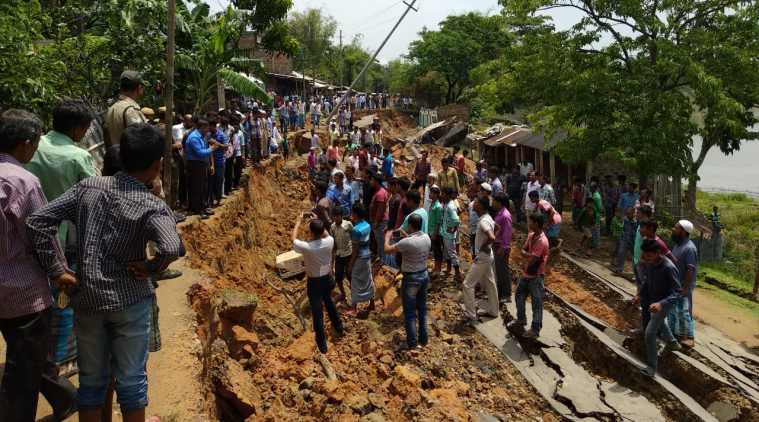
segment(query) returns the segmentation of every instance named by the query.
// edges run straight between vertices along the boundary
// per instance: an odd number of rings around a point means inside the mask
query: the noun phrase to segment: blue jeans
[[[148,406],[147,390],[148,386],[146,368],[148,353],[149,335],[152,317],[152,298],[149,297],[120,311],[89,314],[82,312],[76,312],[76,330],[79,353],[78,363],[80,371],[79,376],[80,387],[78,400],[80,409],[94,409],[103,407],[107,390],[113,377],[116,381],[115,390],[123,413],[142,410]]]
[[[544,276],[540,276],[533,278],[524,277],[520,278],[518,284],[515,295],[515,299],[517,310],[517,322],[526,323],[526,314],[525,304],[528,294],[531,298],[532,308],[532,321],[531,328],[538,335],[542,327],[543,306],[544,294]]]
[[[600,242],[600,223],[598,223],[593,226],[591,230],[592,234],[592,247],[595,249],[599,248]]]
[[[672,332],[676,337],[681,338],[694,339],[694,323],[691,310],[692,298],[692,291],[691,293],[680,298],[676,304],[672,307],[668,313],[667,320]]]
[[[387,227],[387,221],[374,225],[372,228],[375,238],[377,249],[377,254],[381,262],[385,263],[384,242],[384,234]]]
[[[624,265],[627,255],[627,251],[632,251],[634,246],[633,241],[621,237],[618,242],[616,254],[615,266],[618,272],[624,272]]]
[[[671,343],[676,341],[671,332],[666,322],[666,318],[671,307],[663,307],[658,313],[652,314],[648,311],[649,303],[641,303],[643,311],[643,327],[645,327],[644,333],[647,362],[650,368],[655,372],[657,368],[658,358],[658,342],[657,338],[661,335],[666,343]]]
[[[428,336],[426,324],[427,306],[427,294],[429,283],[429,276],[427,270],[413,273],[403,273],[402,288],[402,303],[404,315],[405,328],[407,336],[407,344],[409,348],[417,347],[418,342],[425,346],[428,341]],[[417,320],[418,318],[419,334],[417,339]]]

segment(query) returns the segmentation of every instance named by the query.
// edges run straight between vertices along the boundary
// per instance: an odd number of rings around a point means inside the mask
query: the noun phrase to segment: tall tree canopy
[[[450,16],[439,24],[439,30],[433,31],[425,28],[419,33],[420,38],[410,44],[408,57],[416,66],[416,74],[420,76],[435,71],[444,78],[446,85],[445,103],[456,101],[470,84],[470,71],[484,62],[498,57],[509,44],[510,34],[506,32],[500,16],[487,16],[477,13],[470,13],[463,15]]]
[[[631,0],[608,2],[585,0],[501,0],[505,15],[520,39],[511,52],[511,60],[492,64],[481,73],[490,77],[479,86],[479,91],[494,102],[496,108],[505,110],[517,105],[529,107],[533,121],[552,130],[560,127],[568,130],[570,137],[557,148],[562,157],[578,161],[591,158],[602,152],[613,151],[639,169],[642,174],[665,174],[688,177],[689,181],[689,206],[693,209],[699,169],[707,153],[716,146],[724,153],[737,152],[742,141],[756,139],[757,135],[751,128],[758,120],[751,109],[759,104],[759,73],[756,66],[759,53],[759,3],[734,0],[679,1]],[[571,9],[582,13],[582,19],[568,31],[557,31],[540,12],[557,8]],[[694,139],[703,139],[700,150],[693,152]]]

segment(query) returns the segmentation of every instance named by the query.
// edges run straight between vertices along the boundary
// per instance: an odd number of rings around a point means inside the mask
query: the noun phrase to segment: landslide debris
[[[229,198],[209,221],[190,223],[183,231],[191,263],[208,274],[208,279],[194,286],[187,295],[198,316],[205,381],[216,407],[209,410],[219,419],[225,421],[284,420],[469,420],[474,414],[491,416],[501,420],[557,420],[556,415],[527,382],[491,345],[460,321],[461,312],[457,304],[460,287],[449,278],[434,282],[429,295],[430,344],[422,350],[409,352],[398,350],[405,340],[400,303],[393,276],[384,269],[377,269],[378,302],[376,310],[363,319],[343,317],[349,332],[344,338],[335,338],[327,322],[329,351],[326,355],[337,379],[329,379],[317,357],[312,332],[303,331],[290,303],[272,285],[284,291],[298,302],[310,328],[310,312],[303,294],[305,283],[300,280],[282,280],[277,276],[273,265],[275,256],[290,249],[289,235],[296,215],[308,206],[306,177],[300,157],[284,166],[280,163],[254,170],[244,189]],[[218,312],[219,299],[231,291],[255,297],[256,306],[246,306],[243,313]]]

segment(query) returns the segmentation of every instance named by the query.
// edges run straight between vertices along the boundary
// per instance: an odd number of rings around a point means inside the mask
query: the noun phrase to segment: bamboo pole
[[[165,125],[165,139],[166,147],[164,152],[163,173],[163,184],[166,201],[170,207],[174,207],[176,200],[172,187],[172,163],[173,155],[172,151],[173,143],[172,129],[173,121],[173,113],[174,73],[175,51],[176,7],[176,0],[168,0],[168,15],[167,20],[168,24],[167,37],[166,76],[165,103],[166,110],[164,115]]]

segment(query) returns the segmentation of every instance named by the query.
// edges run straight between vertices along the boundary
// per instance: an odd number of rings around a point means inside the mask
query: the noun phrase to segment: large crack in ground
[[[430,292],[429,305],[432,324],[430,344],[419,353],[395,352],[405,338],[396,293],[385,277],[378,281],[378,310],[364,320],[347,319],[348,335],[340,340],[329,337],[330,351],[326,355],[337,379],[328,379],[314,349],[313,333],[303,331],[290,303],[272,285],[285,290],[292,298],[300,297],[305,283],[279,279],[272,267],[275,256],[290,249],[289,233],[296,215],[307,205],[305,173],[292,162],[283,167],[280,163],[254,171],[244,190],[230,198],[211,220],[191,223],[183,231],[191,262],[208,274],[208,280],[194,287],[188,295],[198,314],[205,382],[214,406],[212,414],[224,421],[261,420],[468,420],[472,414],[494,415],[503,420],[558,420],[557,416],[535,391],[501,355],[471,329],[459,322],[460,312],[456,303],[460,287],[450,279],[435,283]],[[258,302],[249,325],[239,324],[219,317],[213,302],[225,289],[236,289],[255,294]],[[307,304],[302,304],[301,313],[308,315]]]
[[[608,338],[621,343],[624,334],[639,326],[639,310],[632,306],[611,286],[598,279],[563,257],[557,257],[545,285],[554,297],[546,303],[546,308],[557,314],[562,323],[562,332],[565,336],[573,357],[599,376],[614,379],[637,391],[649,391],[648,395],[654,398],[662,397],[660,389],[653,389],[641,383],[641,377],[621,356],[612,349],[605,353],[598,352],[606,348],[597,337],[612,334]],[[759,414],[753,382],[750,378],[745,379],[728,365],[719,365],[718,356],[708,357],[697,349],[693,351],[662,355],[659,366],[662,375],[682,392],[674,392],[675,396],[683,397],[683,404],[691,398],[721,420],[757,420]],[[623,343],[629,350],[642,357],[642,339],[634,336]],[[745,371],[753,371],[754,365],[750,355],[732,350],[741,356],[736,364]],[[659,400],[659,404],[672,417],[679,414],[682,404]],[[589,325],[595,325],[601,332],[592,333]],[[743,386],[734,384],[736,379],[745,381]],[[607,325],[606,331],[598,323]],[[514,262],[521,262],[519,257]],[[624,349],[616,352],[625,353]]]

